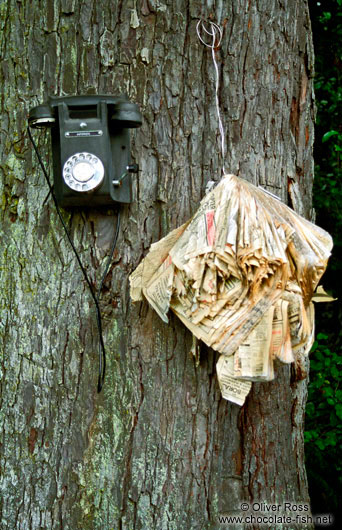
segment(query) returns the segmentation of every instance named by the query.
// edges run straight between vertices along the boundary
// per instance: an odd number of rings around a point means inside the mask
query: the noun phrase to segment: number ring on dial
[[[64,164],[62,173],[65,184],[74,191],[81,192],[87,192],[92,191],[99,187],[103,181],[104,177],[104,167],[101,161],[97,156],[87,152],[79,152],[81,153],[76,153],[69,157]]]

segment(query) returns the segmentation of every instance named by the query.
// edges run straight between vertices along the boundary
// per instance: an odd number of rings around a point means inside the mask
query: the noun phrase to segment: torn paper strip
[[[219,385],[223,397],[228,400],[239,405],[243,405],[248,394],[251,388],[252,382],[244,381],[237,379],[234,375],[234,361],[232,356],[227,356],[221,355],[218,360],[216,368]]]
[[[240,345],[235,352],[234,357],[234,376],[245,380],[256,381],[269,381],[274,378],[273,361],[271,346],[273,327],[272,329],[274,310],[272,306],[263,316],[244,341]]]

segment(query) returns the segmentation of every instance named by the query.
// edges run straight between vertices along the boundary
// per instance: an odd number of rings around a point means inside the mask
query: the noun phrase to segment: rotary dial
[[[85,152],[77,153],[68,158],[63,167],[63,172],[62,172],[64,181],[68,187],[77,192],[87,192],[95,190],[103,182],[104,176],[104,167],[100,159],[91,153]]]

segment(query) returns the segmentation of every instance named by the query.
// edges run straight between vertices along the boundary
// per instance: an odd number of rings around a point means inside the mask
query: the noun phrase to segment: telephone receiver
[[[115,96],[107,95],[81,95],[61,97],[50,96],[47,102],[30,109],[28,121],[29,126],[36,129],[51,128],[54,182],[54,191],[58,202],[62,207],[83,206],[94,207],[116,203],[132,203],[132,192],[131,173],[138,173],[138,165],[130,163],[130,144],[129,129],[140,127],[142,123],[142,118],[138,105],[129,101],[126,95]]]

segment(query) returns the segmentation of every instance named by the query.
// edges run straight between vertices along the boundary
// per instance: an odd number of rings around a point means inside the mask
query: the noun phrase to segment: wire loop
[[[215,51],[218,50],[221,44],[223,36],[223,31],[221,27],[217,24],[211,21],[207,22],[210,24],[210,30],[207,29],[206,24],[203,20],[199,20],[196,26],[196,31],[199,39],[202,44],[207,47],[211,49],[212,54],[212,58],[215,69],[216,77],[215,90],[215,94],[216,108],[218,120],[221,139],[222,170],[224,176],[225,172],[224,162],[225,160],[225,134],[222,121],[220,112],[219,99],[219,72],[217,63],[215,55]],[[209,44],[201,37],[201,32],[212,38],[211,44]]]
[[[215,50],[219,48],[222,42],[223,32],[219,25],[211,21],[209,21],[211,31],[208,31],[203,20],[199,20],[196,27],[197,34],[199,39],[205,46],[210,48],[214,47]],[[206,43],[202,37],[201,38],[200,29],[208,35],[212,37],[212,43],[210,44]]]

